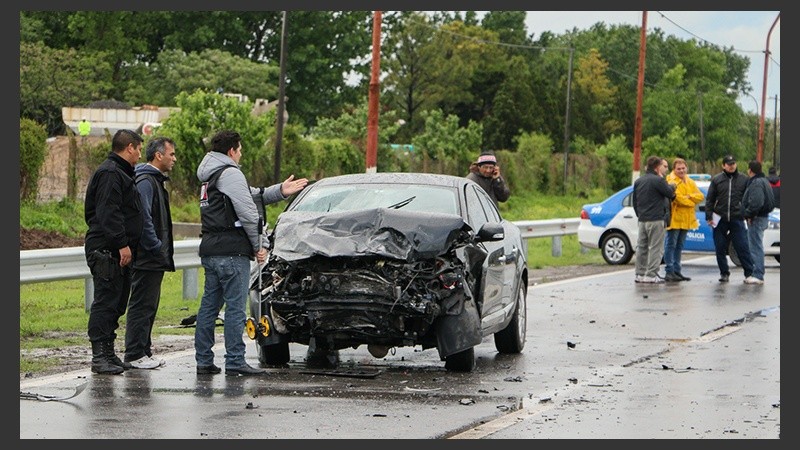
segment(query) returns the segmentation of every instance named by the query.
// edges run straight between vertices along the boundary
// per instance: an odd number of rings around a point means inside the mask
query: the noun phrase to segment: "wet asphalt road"
[[[66,397],[86,382],[86,390],[66,401],[20,400],[20,439],[105,439],[109,438],[252,439],[314,439],[318,438],[395,439],[671,438],[684,439],[776,439],[780,437],[780,265],[768,258],[765,286],[743,285],[741,270],[733,268],[730,283],[720,284],[713,256],[685,261],[684,271],[693,281],[660,285],[635,285],[630,265],[618,272],[538,285],[528,290],[528,339],[522,355],[498,355],[490,337],[476,348],[477,368],[470,374],[446,373],[435,349],[403,348],[376,360],[363,348],[341,351],[339,369],[322,373],[305,365],[305,347],[291,345],[292,359],[286,368],[271,368],[265,376],[196,375],[192,350],[166,355],[167,365],[157,370],[131,370],[117,376],[100,376],[84,371],[20,382],[20,392]],[[256,366],[255,345],[247,340],[248,361]],[[224,349],[218,336],[217,362],[220,366]]]

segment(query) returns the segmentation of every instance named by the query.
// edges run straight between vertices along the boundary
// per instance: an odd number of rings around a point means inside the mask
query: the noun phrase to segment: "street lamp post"
[[[759,109],[759,105],[757,100],[756,97],[751,94],[746,92],[742,92],[734,90],[735,89],[728,88],[727,91],[730,94],[743,94],[748,96],[754,101],[756,114],[758,114]],[[756,134],[755,138],[756,146],[758,146],[759,139],[758,128],[756,130]]]

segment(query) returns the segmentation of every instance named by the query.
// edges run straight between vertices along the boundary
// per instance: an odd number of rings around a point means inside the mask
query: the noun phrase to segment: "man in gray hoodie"
[[[211,141],[211,149],[204,157],[197,169],[197,176],[200,181],[201,241],[199,248],[201,263],[205,270],[204,291],[196,320],[195,341],[195,356],[197,374],[217,374],[222,370],[214,364],[214,354],[212,348],[215,342],[215,324],[221,308],[225,306],[224,334],[225,350],[225,375],[254,375],[265,373],[263,369],[251,367],[245,362],[245,345],[243,338],[246,316],[245,310],[250,278],[250,261],[256,259],[259,264],[266,260],[267,250],[262,247],[259,238],[259,213],[252,195],[260,195],[264,205],[283,200],[303,189],[309,181],[305,178],[295,179],[291,174],[284,182],[261,188],[254,188],[249,185],[238,163],[242,155],[241,136],[236,131],[224,130],[214,135]]]

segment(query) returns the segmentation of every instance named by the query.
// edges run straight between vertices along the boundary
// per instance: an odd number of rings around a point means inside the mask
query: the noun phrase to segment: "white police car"
[[[629,263],[634,254],[638,236],[638,221],[632,205],[632,186],[628,186],[612,195],[601,203],[587,204],[582,207],[577,235],[581,245],[588,248],[599,248],[605,261],[612,265],[623,265]],[[699,228],[688,232],[683,251],[689,253],[715,253],[712,230],[705,220],[705,201],[696,206],[696,214],[700,224]],[[768,229],[764,233],[763,243],[766,256],[773,256],[779,263],[780,259],[780,209],[776,208],[770,213]],[[706,196],[710,177],[704,174],[691,174],[701,192]],[[741,265],[732,245],[729,245],[728,254],[734,265]]]

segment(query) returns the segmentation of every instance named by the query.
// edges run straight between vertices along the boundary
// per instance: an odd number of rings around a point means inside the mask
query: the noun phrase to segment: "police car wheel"
[[[631,259],[633,254],[633,250],[627,238],[624,234],[617,232],[612,232],[605,236],[602,241],[600,246],[602,255],[605,261],[611,265],[623,265],[628,263]]]

